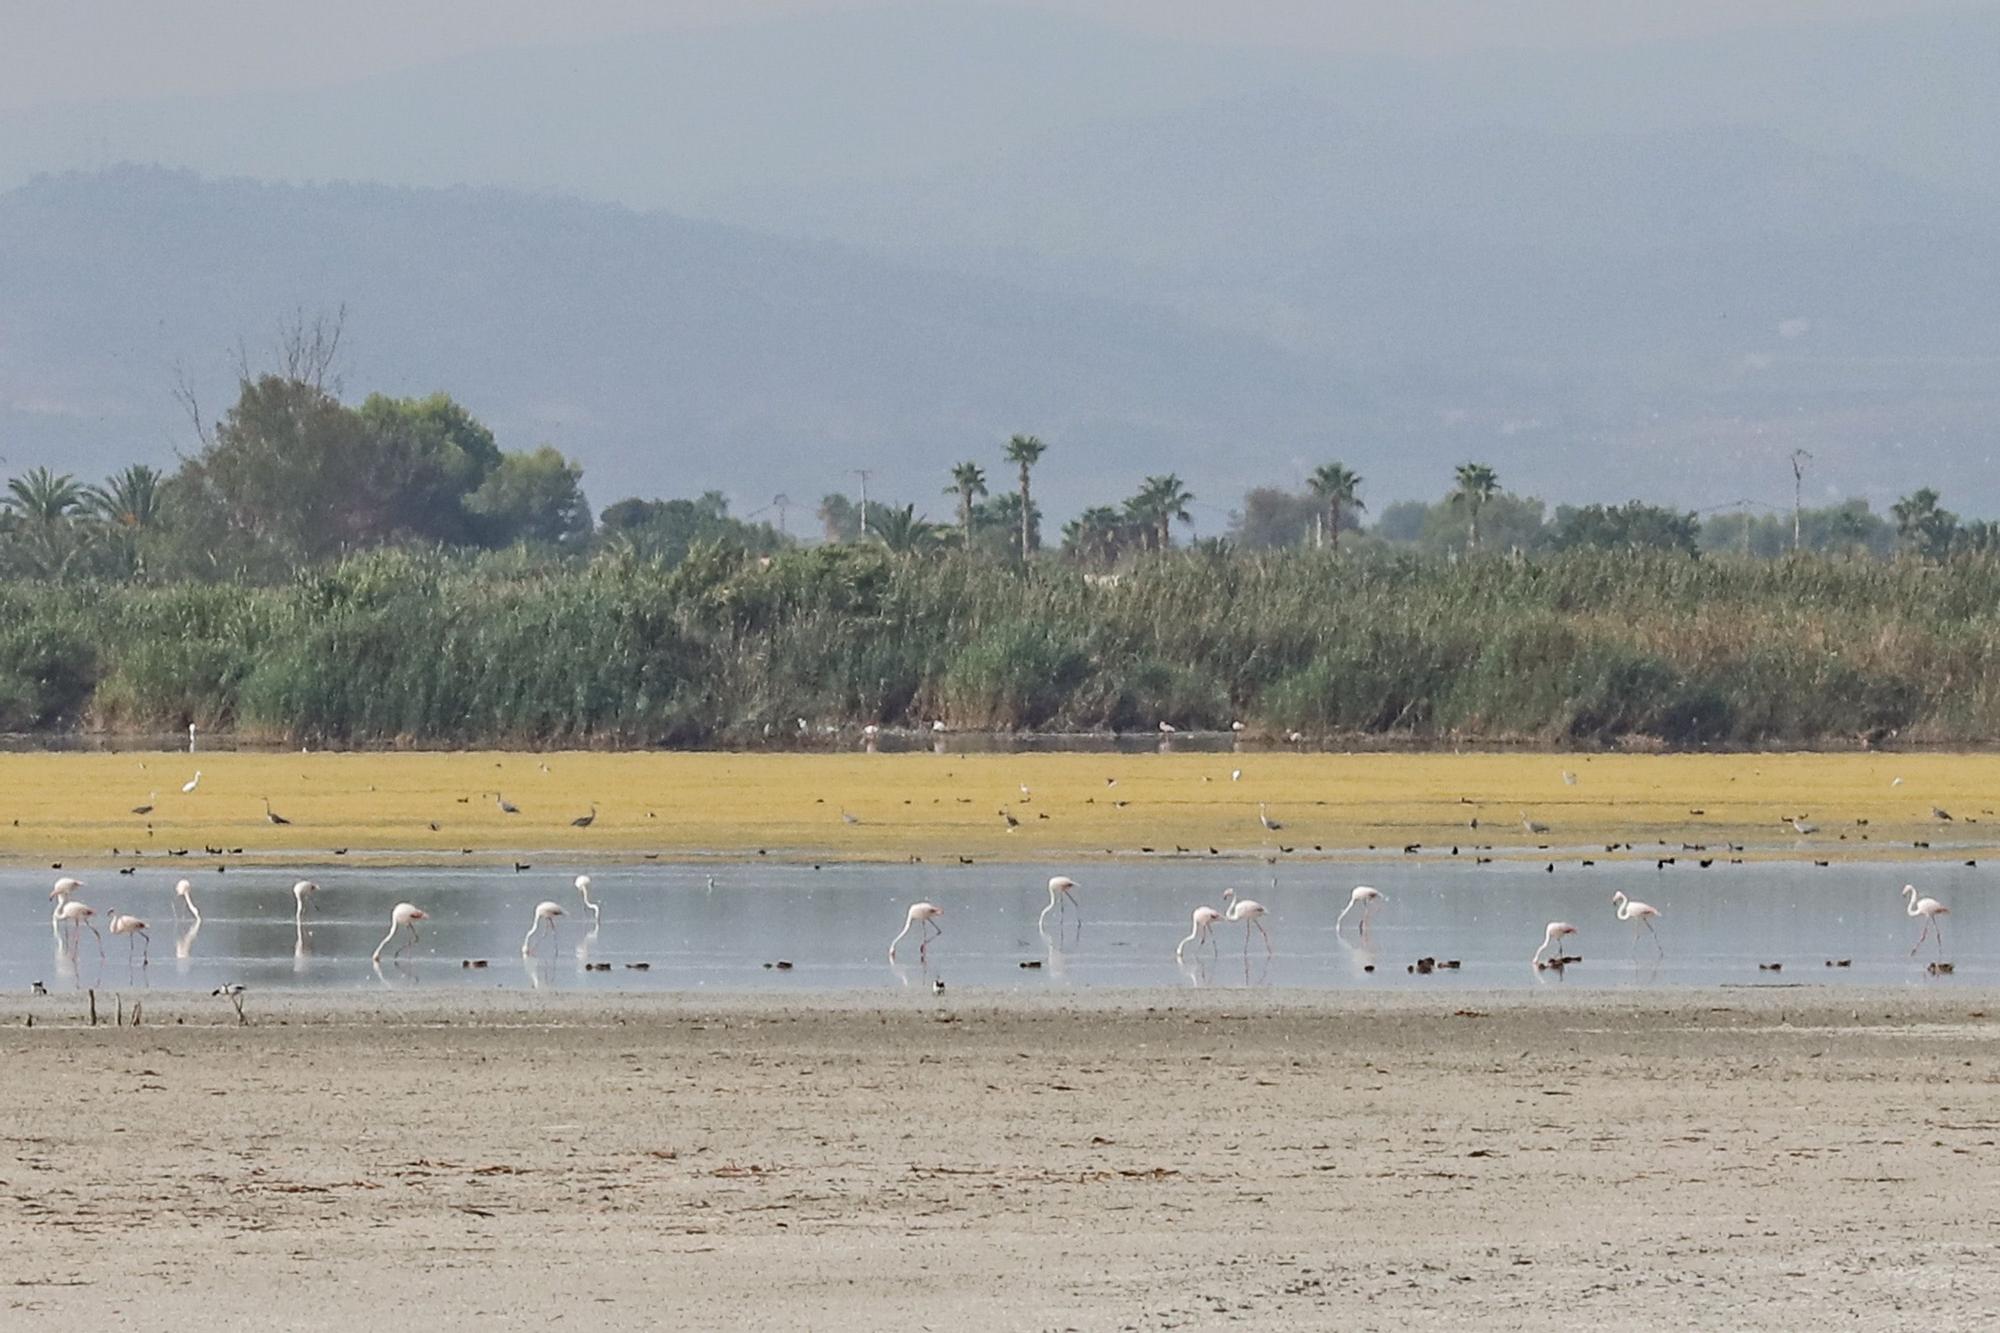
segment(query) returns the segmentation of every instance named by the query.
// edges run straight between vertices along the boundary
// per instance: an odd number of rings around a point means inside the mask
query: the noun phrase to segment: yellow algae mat
[[[194,862],[221,852],[273,859],[321,859],[337,851],[457,856],[541,851],[628,858],[635,854],[811,857],[1037,859],[1113,854],[1304,854],[1420,844],[1422,855],[1491,845],[1500,854],[1586,854],[1608,842],[1633,842],[1633,856],[1685,844],[1819,858],[1900,854],[1971,855],[2000,830],[2000,756],[1886,753],[1694,755],[1155,753],[977,754],[469,753],[150,753],[0,754],[0,851],[16,860],[102,862],[185,852]]]

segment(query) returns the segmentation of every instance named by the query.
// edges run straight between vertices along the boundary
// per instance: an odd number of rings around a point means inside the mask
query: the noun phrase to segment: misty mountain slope
[[[1309,434],[1334,406],[1333,377],[1250,338],[1206,333],[1150,309],[1032,295],[993,282],[948,279],[842,251],[656,214],[497,191],[414,191],[375,186],[291,187],[206,181],[184,173],[125,169],[42,180],[0,197],[0,395],[9,464],[49,461],[92,474],[135,456],[164,457],[164,440],[187,441],[170,396],[177,361],[193,373],[212,415],[226,405],[239,342],[259,353],[286,312],[348,306],[349,390],[452,391],[517,447],[545,438],[584,460],[593,499],[720,488],[759,498],[786,488],[800,501],[855,484],[846,469],[869,466],[896,480],[875,492],[930,503],[951,460],[992,454],[1010,431],[1034,429],[1063,444],[1046,468],[1050,499],[1128,493],[1142,469],[1201,473],[1209,441],[1249,429],[1268,439]]]

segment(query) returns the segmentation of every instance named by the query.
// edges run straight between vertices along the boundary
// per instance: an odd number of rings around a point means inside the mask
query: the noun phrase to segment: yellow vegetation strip
[[[305,754],[212,752],[189,756],[157,753],[0,754],[0,853],[14,859],[105,863],[220,848],[249,860],[322,861],[335,852],[407,854],[410,859],[539,852],[627,859],[639,854],[907,859],[1050,859],[1112,854],[1312,854],[1421,845],[1423,855],[1492,846],[1496,856],[1577,857],[1630,841],[1634,857],[1703,844],[1714,854],[1824,859],[1887,856],[1976,857],[2000,840],[2000,757],[1989,755],[1812,754],[1691,756],[1472,754],[761,754],[437,753]],[[1795,815],[1819,827],[1802,838],[1782,821]],[[1258,804],[1283,828],[1266,831]],[[263,798],[287,822],[267,822]],[[1523,815],[1550,829],[1531,836]],[[520,809],[506,814],[495,793]]]

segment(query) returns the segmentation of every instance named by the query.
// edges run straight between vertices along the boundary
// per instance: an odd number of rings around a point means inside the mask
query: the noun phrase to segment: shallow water
[[[197,879],[198,931],[174,925],[170,877],[84,875],[100,929],[114,906],[150,921],[150,966],[127,960],[134,941],[105,935],[103,960],[87,931],[74,961],[61,954],[50,927],[47,872],[0,871],[0,993],[42,980],[51,988],[206,990],[228,982],[295,989],[466,985],[571,990],[899,988],[943,977],[951,986],[1283,986],[1325,988],[1653,986],[1730,983],[1979,984],[2000,975],[2000,933],[1983,907],[1989,870],[1935,865],[1761,863],[1727,867],[1630,867],[1393,862],[1278,866],[1184,862],[1085,865],[1074,870],[1079,905],[1037,929],[1051,866],[650,864],[590,869],[603,920],[594,930],[567,871],[345,867],[289,872],[241,871]],[[1193,910],[1231,885],[1265,905],[1274,957],[1245,926],[1222,922],[1199,963],[1177,964],[1174,952]],[[1899,889],[1906,880],[1950,906],[1943,957],[1957,965],[1953,977],[1928,976],[1934,945],[1911,957],[1922,923],[1905,915]],[[892,966],[885,953],[913,900],[942,906],[944,932],[921,961],[913,931]],[[400,900],[429,912],[416,944],[374,969],[369,958]],[[1584,959],[1557,977],[1529,966],[1546,922],[1561,918],[1581,927],[1564,949]],[[1364,945],[1351,918],[1339,936],[1334,921],[1358,882],[1385,894]],[[1615,888],[1660,908],[1658,946],[1612,916]],[[522,936],[542,899],[564,907],[555,940],[539,937],[537,959],[522,959]],[[294,927],[291,883],[306,876],[322,885],[301,940]],[[1406,970],[1418,956],[1460,960],[1462,968],[1419,977]]]

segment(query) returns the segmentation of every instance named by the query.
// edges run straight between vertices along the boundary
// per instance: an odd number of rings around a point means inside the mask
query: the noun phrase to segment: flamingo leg
[[[1943,946],[1942,937],[1942,923],[1933,919],[1932,923],[1935,928],[1935,932],[1938,955],[1941,959]]]
[[[1931,922],[1926,918],[1919,939],[1912,947],[1909,955],[1914,956],[1929,937]]]
[[[150,937],[145,931],[139,932],[141,940],[144,942],[144,949],[142,955],[142,967],[149,966],[150,962]]]
[[[90,927],[99,946],[100,950],[100,960],[103,961],[104,953],[102,935],[92,923]],[[87,921],[82,924],[90,924]]]
[[[1267,945],[1267,957],[1274,956],[1274,948],[1268,932],[1260,921],[1252,921]],[[1246,933],[1246,948],[1247,946],[1247,931]]]
[[[1664,950],[1657,937],[1657,932],[1649,919],[1644,924],[1649,935],[1655,944],[1657,957],[1663,958]]]

